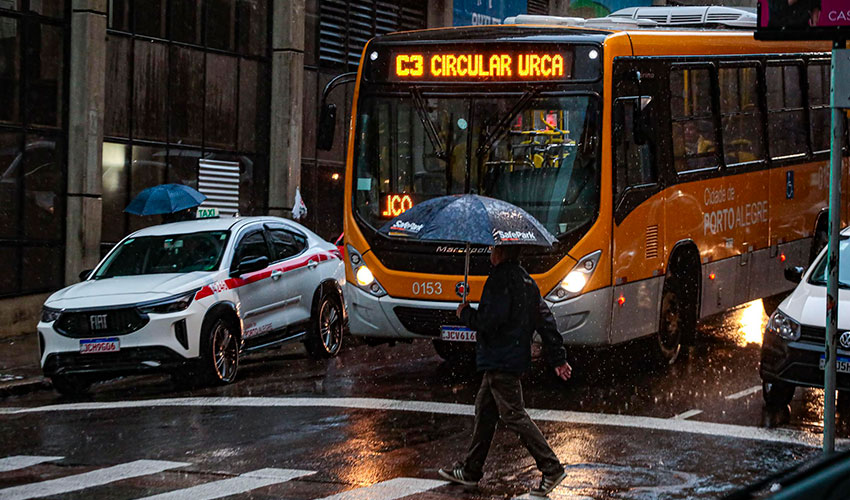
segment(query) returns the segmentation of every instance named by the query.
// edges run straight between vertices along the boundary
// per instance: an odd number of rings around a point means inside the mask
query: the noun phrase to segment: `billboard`
[[[527,13],[527,0],[454,0],[453,5],[453,26],[459,26],[501,24],[505,18]]]
[[[814,40],[830,40],[847,39],[850,34],[850,0],[760,0],[758,8],[758,27],[755,38],[767,40],[782,40],[791,39]]]

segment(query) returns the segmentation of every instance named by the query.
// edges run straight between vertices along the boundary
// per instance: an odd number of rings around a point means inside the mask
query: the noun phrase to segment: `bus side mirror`
[[[318,123],[317,140],[317,149],[324,151],[329,151],[332,147],[334,142],[336,113],[337,108],[335,104],[326,104],[322,106]]]
[[[801,282],[803,273],[804,273],[804,267],[795,267],[785,268],[784,273],[785,279],[793,283],[797,284]]]

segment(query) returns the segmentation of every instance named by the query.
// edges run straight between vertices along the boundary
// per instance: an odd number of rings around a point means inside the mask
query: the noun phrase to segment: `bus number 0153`
[[[427,281],[423,282],[413,282],[412,287],[412,293],[415,295],[438,295],[442,294],[442,286],[440,282],[434,282]]]

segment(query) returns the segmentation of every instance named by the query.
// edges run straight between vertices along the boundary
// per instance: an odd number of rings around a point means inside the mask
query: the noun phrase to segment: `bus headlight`
[[[801,334],[800,324],[795,321],[777,309],[771,316],[768,321],[766,329],[767,333],[776,335],[785,340],[795,341],[799,339]]]
[[[350,245],[347,246],[350,266],[355,278],[354,283],[360,288],[368,292],[372,295],[377,297],[381,297],[387,294],[386,292],[376,279],[371,271],[364,262],[362,256]]]
[[[366,287],[370,285],[375,281],[374,276],[367,266],[364,265],[356,269],[356,279],[359,285],[363,287]]]
[[[546,299],[552,302],[559,302],[579,295],[584,289],[597,267],[598,262],[601,255],[601,249],[582,257],[562,281],[547,295]]]

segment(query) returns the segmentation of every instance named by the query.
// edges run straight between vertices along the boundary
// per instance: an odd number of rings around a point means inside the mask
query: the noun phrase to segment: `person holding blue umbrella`
[[[151,215],[164,215],[164,222],[174,222],[182,220],[189,220],[194,218],[194,211],[207,197],[188,185],[180,184],[163,184],[145,188],[123,211],[133,214],[146,216]]]
[[[379,232],[388,236],[420,240],[454,241],[467,243],[466,273],[468,277],[470,244],[487,245],[491,248],[490,261],[492,268],[484,286],[477,310],[466,301],[468,278],[464,279],[463,302],[457,307],[457,317],[468,327],[476,332],[476,363],[478,372],[483,372],[482,381],[475,402],[474,430],[468,452],[463,462],[437,471],[441,477],[466,486],[475,486],[483,476],[483,467],[499,421],[516,434],[531,454],[543,476],[539,485],[530,491],[531,496],[546,496],[567,477],[564,467],[524,408],[520,376],[531,367],[531,345],[534,332],[538,333],[542,340],[545,359],[558,377],[566,382],[573,371],[567,362],[563,341],[551,311],[541,296],[538,286],[518,261],[521,249],[527,245],[550,246],[557,241],[534,217],[518,207],[504,201],[477,195],[467,194],[435,198],[415,206],[381,228]]]

